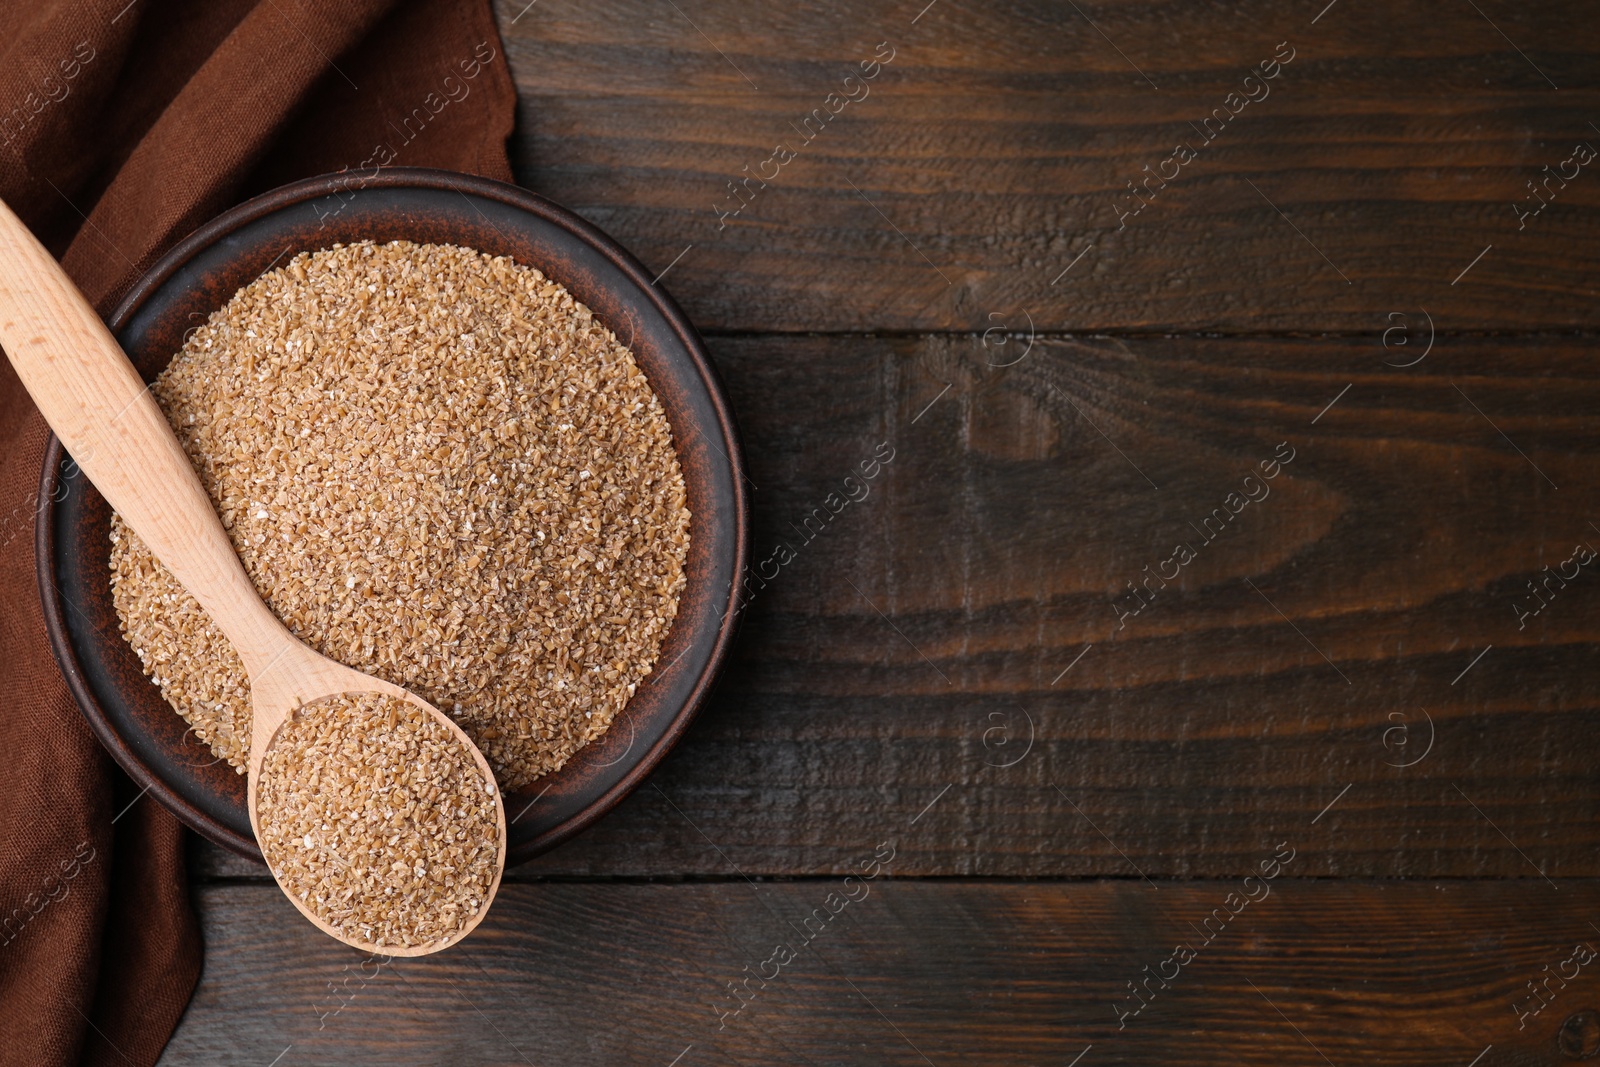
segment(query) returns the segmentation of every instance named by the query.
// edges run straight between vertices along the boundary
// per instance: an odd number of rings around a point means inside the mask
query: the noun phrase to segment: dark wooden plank
[[[1600,962],[1576,963],[1600,944],[1593,924],[1600,888],[1591,882],[1388,884],[1294,880],[1202,882],[1153,890],[1141,883],[931,883],[881,877],[875,880],[697,885],[519,885],[506,888],[489,920],[467,942],[438,956],[384,963],[346,950],[310,928],[270,886],[221,886],[199,892],[208,956],[200,987],[162,1061],[164,1065],[559,1064],[956,1064],[1016,1065],[1369,1063],[1501,1067],[1565,1063],[1556,1038],[1568,1017],[1600,1008]],[[1260,849],[1259,859],[1294,853],[1283,873],[1310,861],[1331,836],[1326,827],[1298,827]],[[1548,1000],[1536,1014],[1527,983],[1551,977]],[[874,853],[870,842],[836,857],[851,870]],[[728,984],[756,973],[741,1012]],[[1194,954],[1180,969],[1172,955],[1179,944]],[[780,944],[794,956],[779,968]]]
[[[1444,329],[1504,329],[1600,323],[1600,178],[1574,161],[1550,183],[1550,207],[1523,223],[1512,205],[1538,206],[1526,185],[1561,167],[1580,140],[1600,148],[1599,26],[1583,3],[1398,5],[1304,4],[1014,0],[987,4],[887,2],[840,6],[815,0],[770,8],[722,0],[665,5],[633,0],[567,5],[502,0],[500,21],[522,102],[513,154],[520,181],[593,219],[643,257],[704,328],[748,330],[979,330],[1029,314],[1041,329],[1382,330],[1386,313],[1428,307]],[[836,90],[857,95],[808,142],[797,127]],[[868,84],[843,82],[882,42],[895,56]],[[1294,57],[1270,82],[1243,83],[1284,41]],[[1149,208],[1124,221],[1146,166],[1178,177],[1148,185]],[[766,174],[736,217],[728,182]],[[1240,111],[1203,142],[1198,123],[1226,106]],[[1203,149],[1187,165],[1164,164],[1180,141]],[[766,163],[780,144],[796,154],[785,166]],[[1243,90],[1265,98],[1241,105],[1227,96]]]
[[[1397,334],[1389,351],[1373,340],[1041,339],[1021,362],[976,338],[747,338],[714,342],[749,448],[757,570],[785,543],[795,554],[755,596],[722,689],[652,781],[583,837],[513,876],[663,876],[831,873],[844,846],[895,828],[904,874],[939,875],[1223,877],[1248,873],[1264,840],[1316,817],[1334,836],[1295,873],[1322,877],[1600,875],[1599,586],[1590,566],[1520,630],[1514,604],[1533,604],[1526,585],[1584,541],[1599,547],[1599,376],[1585,339],[1442,338],[1423,362],[1401,370]],[[1295,456],[1209,545],[1195,529],[1287,441]],[[1198,557],[1123,629],[1115,605],[1183,541]],[[831,517],[825,498],[854,484],[867,495]],[[895,458],[867,481],[860,470],[887,441]],[[250,869],[207,863],[208,876],[246,875]]]

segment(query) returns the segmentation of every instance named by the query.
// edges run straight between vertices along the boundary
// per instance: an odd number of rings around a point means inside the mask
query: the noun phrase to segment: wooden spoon
[[[374,692],[402,698],[426,710],[471,753],[495,802],[498,846],[493,882],[474,916],[448,941],[455,944],[481,921],[499,887],[505,859],[506,827],[503,803],[490,766],[474,744],[448,716],[402,688],[330,660],[301,643],[268,608],[252,584],[190,462],[150,392],[105,325],[54,259],[6,205],[0,202],[0,342],[30,396],[80,468],[122,518],[201,605],[241,657],[250,680],[253,724],[248,766],[248,809],[258,840],[262,839],[256,799],[263,760],[278,730],[296,708],[342,694]],[[381,946],[344,936],[312,912],[295,894],[284,890],[291,901],[318,928],[353,947],[394,956],[420,956],[444,948],[444,942],[413,947]]]

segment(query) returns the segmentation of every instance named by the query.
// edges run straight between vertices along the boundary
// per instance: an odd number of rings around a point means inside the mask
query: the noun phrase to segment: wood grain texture
[[[1442,338],[1423,362],[1401,370],[1377,338],[1268,340],[1042,338],[1011,367],[1026,339],[936,338],[723,338],[712,343],[748,443],[757,572],[787,544],[794,557],[755,593],[731,667],[709,706],[652,781],[583,837],[507,878],[798,875],[835,871],[839,851],[897,826],[902,875],[1223,877],[1248,873],[1263,843],[1319,818],[1332,837],[1295,873],[1316,876],[1570,878],[1600,874],[1597,699],[1600,581],[1588,566],[1520,629],[1514,605],[1535,603],[1526,586],[1586,541],[1600,548],[1600,435],[1594,423],[1600,380],[1584,339]],[[1123,627],[1116,605],[1182,541],[1198,556]],[[1209,544],[1189,524],[1206,525],[1253,469],[1269,496],[1245,506]],[[1295,456],[1269,481],[1258,470],[1287,441]],[[861,468],[887,441],[895,456],[868,481]],[[847,477],[866,491],[833,516],[826,499],[848,500]],[[223,877],[251,870],[212,859],[204,869]]]
[[[609,1064],[697,1067],[707,1064],[1066,1064],[1092,1044],[1083,1064],[1226,1063],[1370,1063],[1499,1067],[1561,1064],[1557,1035],[1568,1017],[1600,1008],[1598,965],[1566,966],[1544,1009],[1533,1015],[1527,983],[1558,971],[1578,944],[1600,945],[1592,921],[1600,895],[1593,882],[1562,882],[1558,890],[1507,883],[1253,882],[1254,904],[1225,904],[1238,882],[1200,882],[1154,890],[1141,883],[915,882],[882,877],[850,887],[858,898],[826,920],[815,918],[840,880],[702,885],[552,885],[508,887],[489,921],[461,947],[439,956],[382,963],[321,939],[265,886],[213,886],[198,894],[208,938],[206,973],[162,1065]],[[1119,1030],[1119,1013],[1138,1005],[1127,985],[1160,970],[1180,943],[1195,956]],[[742,1011],[727,984],[761,970],[781,943],[796,954],[766,985],[751,979]],[[1311,833],[1295,831],[1291,869],[1318,847]],[[849,851],[846,862],[873,855],[874,842]]]
[[[754,596],[722,687],[653,779],[579,839],[517,870],[474,940],[443,956],[380,966],[323,942],[274,897],[261,869],[199,844],[192,858],[209,945],[207,975],[164,1064],[430,1063],[1243,1064],[1553,1065],[1600,1049],[1599,993],[1588,966],[1532,1014],[1529,987],[1597,944],[1600,582],[1574,548],[1600,542],[1600,374],[1591,358],[1600,274],[1600,174],[1553,181],[1538,215],[1527,184],[1600,139],[1599,28],[1581,4],[1325,5],[1001,2],[734,4],[605,0],[581,7],[505,0],[497,11],[522,102],[513,153],[521,183],[583,213],[641,256],[712,340],[746,443],[754,510]],[[847,907],[730,1021],[733,993],[881,845],[894,848],[893,876]],[[1134,216],[1127,183],[1164,160],[1285,41],[1295,58]],[[895,56],[814,138],[797,129],[883,41]],[[1270,890],[1207,941],[1208,924],[1280,848],[1295,850]],[[1167,967],[1179,942],[1197,956],[1122,1029],[1133,983]],[[765,185],[728,189],[782,143],[798,150]]]
[[[1600,176],[1574,160],[1535,196],[1527,186],[1560,171],[1580,141],[1600,148],[1599,25],[1579,2],[1398,5],[1308,4],[1013,0],[992,4],[871,1],[844,9],[820,0],[773,6],[705,0],[675,6],[620,0],[578,6],[503,0],[497,8],[521,103],[512,159],[520,182],[586,215],[644,258],[704,330],[980,330],[1027,313],[1042,330],[1371,330],[1387,312],[1428,307],[1443,330],[1595,326],[1600,275]],[[868,85],[843,82],[882,42],[895,54]],[[1283,43],[1295,57],[1264,86],[1243,81]],[[1177,177],[1142,191],[1150,206],[1123,221],[1145,167]],[[1193,161],[1163,165],[1180,142],[1199,148]],[[806,140],[805,117],[842,107]],[[736,199],[729,182],[758,175]],[[1232,92],[1263,97],[1254,103],[1228,103]],[[1229,120],[1198,128],[1220,106]]]

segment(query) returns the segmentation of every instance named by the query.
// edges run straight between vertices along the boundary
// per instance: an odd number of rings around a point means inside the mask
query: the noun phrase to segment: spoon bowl
[[[284,656],[258,676],[251,674],[252,731],[247,780],[247,801],[251,824],[258,841],[264,841],[259,815],[259,793],[266,758],[284,725],[298,709],[315,715],[315,706],[332,697],[374,692],[401,699],[423,710],[449,731],[456,743],[469,752],[494,798],[497,850],[495,867],[486,897],[466,923],[444,941],[414,946],[382,945],[349,936],[327,922],[284,884],[277,870],[269,867],[288,900],[318,929],[351,947],[396,958],[429,955],[461,940],[480,924],[500,886],[505,864],[507,835],[504,803],[491,768],[483,754],[460,727],[444,713],[407,690],[328,659],[291,637],[295,647],[285,646]]]

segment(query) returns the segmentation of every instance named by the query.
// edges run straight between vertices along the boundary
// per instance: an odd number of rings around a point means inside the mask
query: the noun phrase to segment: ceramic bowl
[[[731,642],[749,535],[741,453],[727,399],[696,331],[641,264],[593,225],[546,199],[511,185],[455,173],[396,168],[370,177],[345,173],[303,180],[262,195],[224,213],[178,244],[136,283],[110,319],[110,327],[146,381],[154,377],[182,346],[185,335],[254,278],[302,251],[368,239],[457,244],[512,258],[560,282],[631,348],[671,421],[692,514],[686,586],[657,665],[604,736],[580,750],[564,767],[506,798],[510,863],[524,861],[564,840],[605,813],[636,787],[678,739],[707,695]],[[52,439],[43,471],[36,535],[39,580],[51,645],[77,702],[103,744],[136,782],[204,837],[248,857],[260,858],[245,808],[245,778],[201,743],[165,701],[120,633],[109,584],[109,507]]]

